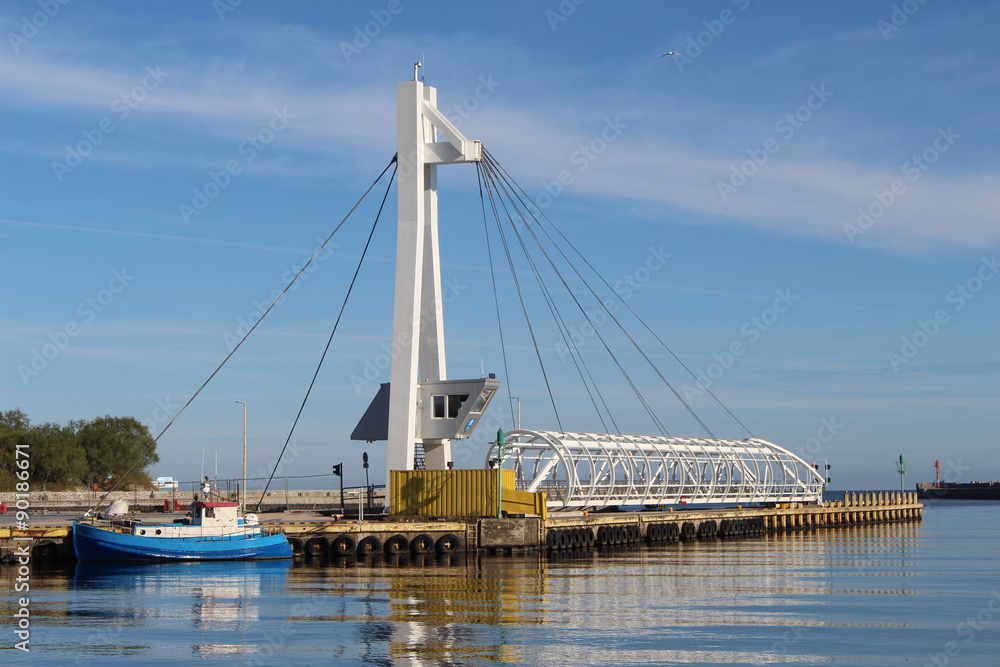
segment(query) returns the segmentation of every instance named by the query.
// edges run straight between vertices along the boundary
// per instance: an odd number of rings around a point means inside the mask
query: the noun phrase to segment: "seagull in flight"
[[[666,56],[670,56],[681,55],[677,52],[670,51],[665,53],[660,56],[660,58],[662,58]]]

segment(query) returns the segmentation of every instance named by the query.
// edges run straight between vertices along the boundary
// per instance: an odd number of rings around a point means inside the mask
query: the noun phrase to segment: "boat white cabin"
[[[218,537],[241,536],[258,534],[260,529],[256,515],[250,514],[245,517],[239,516],[239,503],[233,502],[194,501],[191,506],[191,515],[183,519],[178,519],[171,523],[148,523],[131,520],[116,521],[112,522],[112,528],[138,536],[168,538],[199,537]]]

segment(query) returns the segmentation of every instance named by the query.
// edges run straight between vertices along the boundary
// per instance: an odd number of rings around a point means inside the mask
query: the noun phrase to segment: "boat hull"
[[[212,560],[279,559],[292,557],[292,548],[283,534],[215,537],[211,536],[167,538],[147,537],[118,532],[84,523],[74,522],[72,534],[74,550],[78,561],[86,562],[99,561]]]

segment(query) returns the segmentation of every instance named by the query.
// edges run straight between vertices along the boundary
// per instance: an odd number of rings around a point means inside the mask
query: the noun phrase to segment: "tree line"
[[[108,415],[90,420],[72,420],[63,426],[55,423],[31,424],[28,416],[18,409],[0,413],[0,490],[13,490],[18,479],[18,459],[28,461],[29,480],[33,491],[42,489],[63,490],[97,485],[104,490],[124,479],[126,487],[134,483],[146,486],[150,483],[149,468],[159,460],[154,440],[145,426],[132,417],[113,417]]]

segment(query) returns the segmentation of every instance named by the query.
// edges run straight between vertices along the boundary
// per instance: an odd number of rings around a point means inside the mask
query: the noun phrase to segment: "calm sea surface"
[[[223,563],[126,566],[82,564],[65,569],[35,570],[31,576],[31,653],[13,650],[14,569],[0,569],[4,584],[2,665],[155,665],[176,664],[253,665],[374,664],[385,665],[480,664],[585,665],[828,663],[856,665],[1000,665],[1000,503],[946,501],[926,503],[923,523],[827,530],[738,541],[647,547],[571,557],[507,557],[377,564]]]

